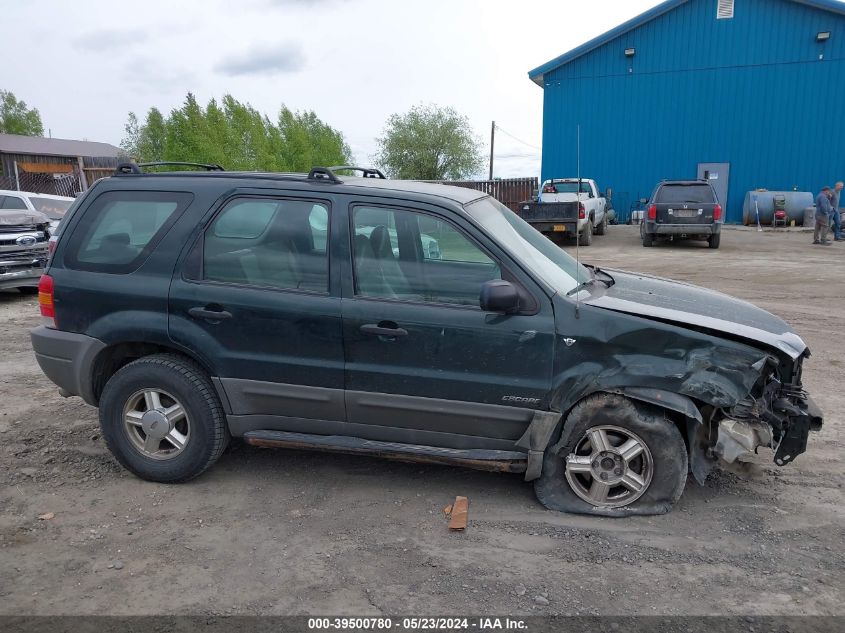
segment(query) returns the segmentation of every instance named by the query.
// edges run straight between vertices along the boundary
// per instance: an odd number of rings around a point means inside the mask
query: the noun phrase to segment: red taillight
[[[657,216],[657,209],[656,204],[653,204],[648,207],[647,214],[647,216],[649,220],[656,220]]]
[[[51,327],[55,327],[54,287],[53,278],[46,274],[41,276],[38,287],[38,299],[41,315],[45,320],[47,325]]]
[[[584,219],[586,218],[585,207],[583,203],[579,201],[579,219]]]
[[[713,219],[716,220],[720,220],[722,215],[722,209],[721,205],[717,204],[714,206],[713,213]]]

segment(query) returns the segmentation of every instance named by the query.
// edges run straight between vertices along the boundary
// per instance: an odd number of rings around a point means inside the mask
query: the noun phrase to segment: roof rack
[[[225,171],[223,167],[218,164],[209,164],[189,162],[169,161],[158,161],[152,162],[141,163],[129,162],[119,163],[115,171],[115,175],[130,174],[140,174],[144,173],[142,168],[160,166],[181,166],[202,168],[208,171]]]
[[[354,171],[358,171],[362,172],[362,177],[367,178],[387,179],[385,175],[379,170],[375,168],[369,168],[345,165],[346,166],[334,166],[327,169],[333,172],[343,170]]]
[[[338,178],[333,172],[332,169],[323,167],[313,167],[309,172],[307,176],[307,180],[326,180],[334,184],[342,184],[343,181]]]

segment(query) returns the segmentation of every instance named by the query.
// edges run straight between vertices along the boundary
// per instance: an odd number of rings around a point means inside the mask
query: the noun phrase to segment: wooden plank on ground
[[[450,530],[463,530],[467,527],[468,511],[468,501],[467,497],[457,496],[453,504],[450,521],[448,525]]]

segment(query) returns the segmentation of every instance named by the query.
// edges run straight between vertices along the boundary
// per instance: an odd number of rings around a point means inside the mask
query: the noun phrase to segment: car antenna
[[[578,221],[580,218],[580,207],[581,203],[580,196],[581,185],[580,166],[580,123],[576,127],[576,173],[577,177],[576,210],[576,220],[575,224],[576,240],[576,284],[580,285],[579,273],[581,269],[579,252],[580,234],[578,230]],[[575,317],[580,319],[580,288],[575,297]]]

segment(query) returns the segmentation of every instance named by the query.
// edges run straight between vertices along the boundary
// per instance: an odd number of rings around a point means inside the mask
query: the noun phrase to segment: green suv
[[[340,176],[326,167],[304,174],[234,173],[209,164],[206,171],[147,172],[132,162],[96,184],[68,211],[38,290],[44,324],[31,332],[38,364],[65,396],[79,396],[99,410],[103,436],[117,460],[137,476],[156,482],[180,482],[198,476],[216,461],[233,435],[255,445],[375,454],[403,460],[434,462],[522,474],[547,508],[615,516],[666,512],[680,496],[690,471],[700,481],[719,460],[732,461],[762,445],[773,448],[775,462],[783,466],[805,450],[809,431],[820,429],[823,417],[801,386],[801,366],[810,351],[784,321],[747,303],[702,288],[638,274],[581,265],[492,197],[471,189],[386,179],[369,169],[363,177]]]

